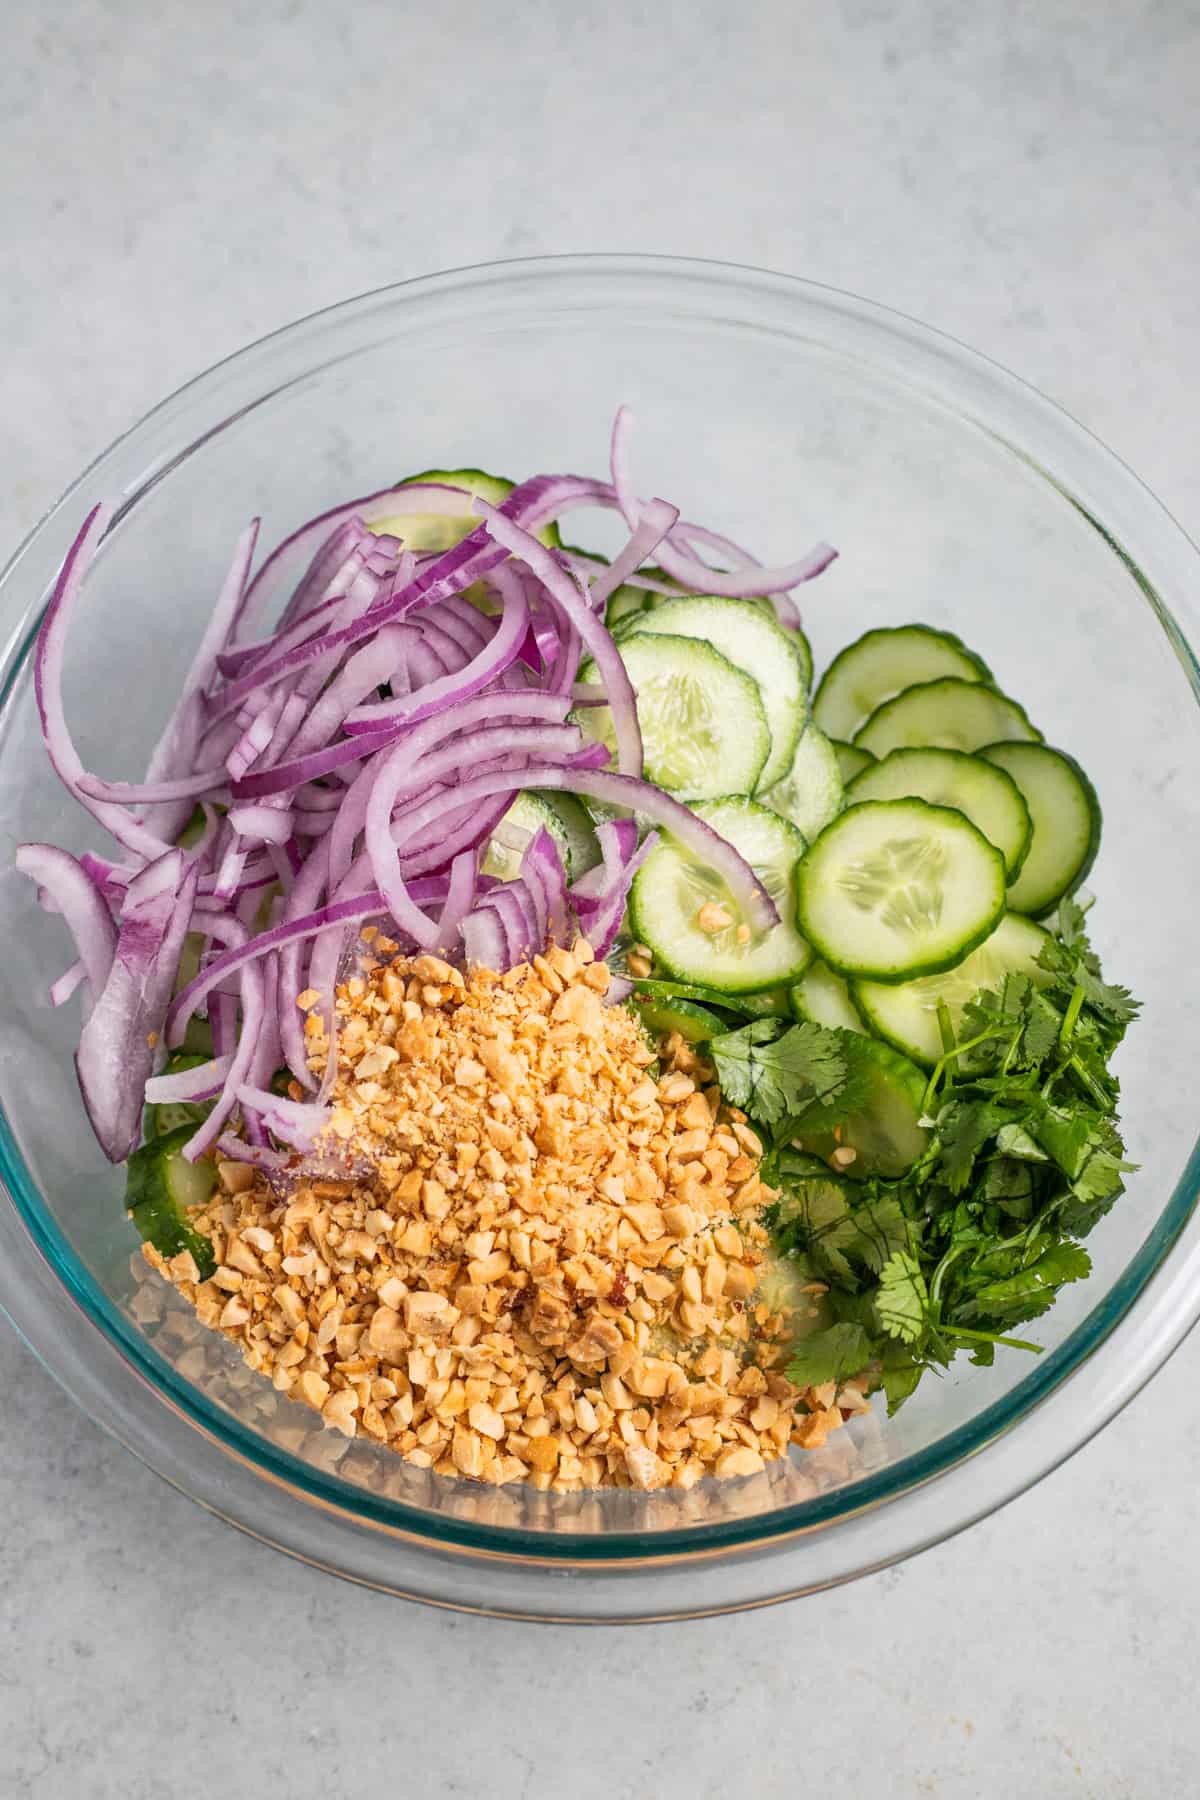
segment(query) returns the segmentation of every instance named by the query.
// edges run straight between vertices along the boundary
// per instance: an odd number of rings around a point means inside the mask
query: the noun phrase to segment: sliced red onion
[[[462,938],[466,959],[469,966],[480,966],[500,971],[508,966],[508,942],[502,926],[494,911],[477,909],[463,921]]]
[[[290,568],[297,571],[308,562],[307,572],[296,588],[280,628],[290,626],[333,575],[333,567],[318,567],[323,551],[330,550],[329,561],[333,561],[332,536],[351,526],[350,544],[355,544],[364,525],[409,513],[453,515],[462,508],[462,492],[443,484],[423,483],[403,488],[391,487],[336,507],[310,519],[285,538],[259,568],[247,592],[243,616],[266,609],[281,592]],[[341,558],[347,553],[345,544],[339,547]]]
[[[118,935],[103,895],[82,864],[64,850],[48,844],[30,843],[19,846],[15,858],[16,868],[52,897],[73,938],[93,1003],[104,987],[112,966]]]
[[[224,767],[203,769],[196,774],[150,782],[132,783],[105,780],[87,772],[80,777],[79,786],[81,793],[95,799],[109,801],[119,805],[168,804],[183,800],[193,801],[205,796],[224,793],[228,775]]]
[[[172,1104],[204,1101],[219,1092],[227,1077],[232,1063],[232,1056],[226,1054],[189,1068],[170,1073],[153,1076],[146,1082],[144,1093],[146,1102],[152,1104]]]
[[[461,852],[453,859],[447,894],[438,922],[439,949],[445,952],[453,951],[460,939],[463,921],[474,903],[478,882],[478,851],[474,849]]]
[[[291,812],[263,804],[239,804],[231,807],[228,815],[230,823],[237,832],[245,837],[260,840],[270,845],[284,845],[292,835]]]
[[[402,718],[414,723],[431,716],[444,706],[473,697],[495,680],[516,658],[529,624],[528,605],[522,586],[507,578],[503,584],[504,608],[498,628],[488,643],[465,667],[408,694],[357,708],[346,721],[348,730],[374,729],[381,723],[389,723]],[[508,571],[498,569],[496,578],[507,577]]]
[[[177,891],[159,891],[133,909],[124,920],[117,935],[112,967],[81,1034],[75,1061],[83,1100],[98,1141],[111,1162],[125,1161],[140,1141],[144,1085],[151,1074],[165,1026],[167,1008],[196,893],[198,872],[194,865],[187,870]]]
[[[586,925],[588,939],[597,958],[602,960],[611,949],[619,933],[626,909],[630,887],[636,872],[658,843],[657,834],[652,832],[635,852],[621,867],[604,896],[587,918]]]
[[[66,1003],[86,979],[86,972],[82,960],[78,960],[60,975],[50,987],[48,997],[52,1006],[56,1008]]]
[[[256,962],[249,962],[240,969],[241,989],[240,999],[241,1019],[237,1044],[220,1093],[208,1114],[182,1149],[185,1160],[193,1162],[213,1147],[237,1104],[238,1090],[246,1080],[254,1059],[259,1036],[264,1027],[266,1012],[266,986],[262,967]]]
[[[312,1150],[317,1138],[329,1123],[331,1109],[321,1104],[297,1102],[250,1084],[244,1084],[238,1089],[237,1099],[243,1110],[256,1114],[267,1129],[277,1138],[299,1150]]]
[[[557,845],[548,831],[543,826],[535,833],[522,858],[521,875],[537,908],[542,941],[565,945],[569,932],[566,874]]]
[[[518,785],[533,788],[564,788],[637,813],[664,829],[721,877],[756,929],[768,929],[780,920],[773,901],[743,857],[683,803],[650,784],[611,771],[544,766],[525,768],[518,783],[511,774],[478,777],[457,788],[449,803],[460,809]],[[407,813],[404,820],[404,843],[429,832],[449,806],[441,797]]]
[[[678,509],[661,499],[654,499],[644,511],[627,544],[614,561],[592,582],[588,591],[590,603],[594,611],[601,615],[606,601],[655,551],[679,518]]]
[[[838,555],[834,548],[821,542],[800,561],[777,568],[755,566],[731,572],[717,571],[674,548],[670,537],[659,548],[658,561],[664,572],[695,592],[732,597],[753,597],[790,589],[819,575]],[[614,420],[610,451],[612,484],[621,511],[631,531],[638,525],[644,505],[636,496],[629,471],[629,435],[633,417],[628,407],[620,406]],[[686,535],[692,528],[684,523],[674,535]]]
[[[128,816],[120,807],[93,799],[81,789],[80,780],[87,773],[72,740],[63,709],[62,680],[66,639],[86,572],[112,516],[112,508],[98,505],[89,515],[65,558],[39,632],[34,661],[35,692],[43,737],[51,763],[63,784],[120,844],[147,860],[161,856],[171,847]]]
[[[279,1175],[289,1170],[296,1160],[294,1154],[286,1154],[258,1145],[251,1144],[231,1133],[224,1133],[217,1141],[215,1148],[219,1156],[226,1160],[245,1162],[271,1175]]]
[[[628,776],[639,777],[642,769],[642,744],[634,691],[627,672],[610,634],[594,615],[582,590],[571,575],[535,537],[485,502],[476,501],[477,509],[483,512],[485,528],[495,540],[529,567],[559,606],[595,662],[606,689],[617,745],[619,769]]]

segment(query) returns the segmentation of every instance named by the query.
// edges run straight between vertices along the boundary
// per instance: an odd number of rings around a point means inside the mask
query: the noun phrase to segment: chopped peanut
[[[297,1174],[283,1195],[247,1163],[221,1163],[219,1188],[192,1221],[215,1244],[217,1270],[202,1284],[193,1257],[142,1255],[192,1303],[201,1321],[237,1342],[249,1364],[338,1433],[395,1450],[416,1468],[493,1485],[522,1480],[559,1491],[606,1485],[688,1489],[704,1476],[750,1477],[797,1445],[815,1448],[849,1416],[868,1409],[866,1378],[799,1392],[784,1378],[787,1315],[757,1296],[766,1261],[761,1211],[777,1197],[758,1177],[762,1146],[742,1115],[723,1105],[710,1065],[674,1034],[661,1045],[662,1076],[648,1075],[654,1054],[626,1009],[604,1004],[610,973],[582,941],[499,976],[425,956],[379,963],[396,948],[375,933],[371,968],[337,988],[337,1082],[320,1175]],[[312,1070],[323,1072],[329,1048],[317,994],[300,995]],[[708,901],[697,919],[713,933],[734,924],[726,908]],[[830,1162],[846,1168],[855,1153],[839,1146]]]

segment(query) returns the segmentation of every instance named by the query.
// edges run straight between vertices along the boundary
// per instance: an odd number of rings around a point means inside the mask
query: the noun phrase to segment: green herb
[[[778,1019],[762,1018],[738,1030],[711,1039],[710,1049],[723,1095],[730,1104],[744,1110],[759,1123],[771,1129],[815,1102],[827,1101],[840,1093],[846,1082],[846,1060],[832,1032],[808,1022],[788,1027]]]
[[[1119,1089],[1110,1061],[1138,1007],[1126,989],[1105,982],[1078,904],[1065,902],[1035,978],[1015,974],[973,998],[926,1085],[924,1110],[931,1137],[921,1158],[899,1179],[853,1180],[790,1146],[816,1120],[824,1130],[860,1105],[836,1032],[808,1024],[785,1029],[769,1019],[715,1039],[710,1046],[725,1097],[746,1111],[768,1142],[763,1178],[782,1191],[770,1218],[775,1246],[803,1278],[826,1288],[790,1355],[788,1376],[800,1386],[845,1378],[870,1366],[893,1411],[931,1366],[946,1366],[960,1350],[987,1364],[1000,1344],[1037,1352],[1040,1346],[1014,1331],[1045,1313],[1063,1287],[1088,1275],[1091,1261],[1080,1242],[1122,1194],[1127,1162],[1116,1111]]]

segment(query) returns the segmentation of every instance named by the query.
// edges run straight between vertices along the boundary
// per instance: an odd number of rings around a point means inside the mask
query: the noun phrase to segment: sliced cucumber
[[[855,736],[855,744],[880,759],[895,750],[927,745],[971,752],[998,741],[1018,740],[1039,741],[1041,736],[1018,703],[991,687],[957,678],[944,678],[912,686],[882,704]]]
[[[842,741],[831,739],[836,756],[839,770],[844,785],[848,786],[862,771],[871,766],[876,760],[870,752],[856,745]]]
[[[216,1266],[210,1240],[191,1225],[189,1213],[210,1198],[216,1179],[215,1163],[205,1157],[192,1164],[183,1157],[182,1148],[194,1134],[195,1126],[189,1123],[152,1140],[133,1153],[127,1164],[126,1208],[141,1237],[168,1259],[187,1249],[195,1260],[202,1280],[208,1280]]]
[[[1050,934],[1017,913],[1006,914],[989,937],[953,969],[898,985],[861,981],[853,983],[852,994],[864,1017],[880,1036],[922,1065],[933,1066],[944,1052],[938,1016],[939,1001],[946,1005],[956,1037],[960,1034],[962,1009],[982,988],[997,989],[1009,973],[1023,973],[1039,984],[1048,978],[1036,960]]]
[[[518,876],[524,853],[539,829],[544,828],[551,833],[566,866],[570,852],[570,841],[561,816],[542,795],[522,789],[496,827],[488,843],[481,865],[484,874],[503,881],[513,880]]]
[[[643,741],[645,778],[688,799],[709,799],[732,792],[750,793],[757,783],[770,750],[770,736],[757,683],[708,644],[685,638],[640,632],[621,643],[621,653],[635,691]],[[578,708],[573,717],[584,734],[604,742],[611,752],[615,749],[611,715],[607,705]],[[595,664],[587,659],[577,675],[580,683],[595,684],[599,679]]]
[[[834,746],[811,720],[799,739],[790,770],[782,781],[762,794],[763,801],[793,823],[806,839],[813,839],[841,809],[843,802],[843,783]]]
[[[813,717],[832,739],[854,739],[860,728],[884,701],[913,685],[951,675],[968,682],[988,682],[991,678],[988,666],[953,634],[918,623],[870,630],[841,651],[830,664],[818,686],[813,703]]]
[[[811,694],[814,670],[814,661],[810,642],[802,629],[797,627],[784,627],[794,647],[800,662],[806,691]]]
[[[928,1144],[929,1130],[921,1125],[926,1078],[910,1059],[884,1043],[851,1030],[837,1031],[847,1064],[847,1085],[842,1094],[804,1114],[792,1139],[795,1146],[826,1161],[839,1150],[853,1150],[856,1154],[841,1172],[852,1181],[878,1175],[891,1180],[905,1173],[921,1155]]]
[[[536,795],[558,818],[566,840],[566,868],[569,879],[573,882],[599,864],[602,858],[591,816],[583,803],[574,795],[564,790],[539,790]]]
[[[634,635],[676,636],[706,642],[758,684],[771,738],[770,751],[759,778],[759,787],[766,789],[783,779],[789,770],[807,715],[808,706],[804,670],[790,634],[753,601],[704,596],[690,596],[669,600],[634,617],[622,645],[626,648]]]
[[[1088,875],[1100,845],[1102,816],[1096,792],[1081,767],[1066,753],[1044,745],[1009,742],[989,745],[980,753],[989,763],[1006,772],[1022,792],[1032,817],[1032,836],[1028,853],[1009,894],[1009,908],[1038,918],[1047,915],[1063,896],[1073,892]]]
[[[629,906],[634,936],[653,951],[660,965],[685,982],[695,982],[727,994],[774,988],[797,980],[811,960],[811,951],[794,926],[796,902],[796,866],[804,851],[804,840],[794,827],[765,807],[737,796],[694,807],[697,814],[732,844],[753,867],[778,907],[781,923],[763,932],[749,925],[721,878],[666,836],[635,875]]]
[[[370,527],[372,533],[392,535],[402,540],[406,548],[416,551],[443,551],[453,547],[480,524],[480,518],[471,509],[471,498],[480,498],[499,506],[513,490],[513,482],[479,469],[440,470],[431,469],[406,478],[395,485],[402,487],[431,483],[463,489],[465,497],[462,514],[400,514],[375,520]],[[545,544],[558,548],[561,539],[554,523],[534,533]]]
[[[1009,882],[1015,878],[1030,844],[1032,825],[1028,808],[1017,784],[991,763],[959,751],[926,747],[894,751],[858,776],[847,791],[847,802],[853,805],[865,800],[887,800],[909,796],[962,811],[1003,855]]]
[[[685,999],[709,1008],[715,1007],[744,1018],[770,1016],[789,1017],[791,1012],[788,994],[785,989],[767,990],[761,993],[728,994],[700,984],[637,978],[635,1000],[651,1001]]]
[[[799,1019],[829,1027],[864,1032],[866,1028],[852,998],[849,986],[844,979],[819,961],[814,961],[799,982],[791,990],[790,996],[793,1013]]]
[[[1005,868],[1002,856],[962,813],[918,800],[869,801],[847,809],[824,830],[801,862],[797,886],[799,927],[818,955],[840,974],[898,982],[953,966],[990,933],[1005,907]]]
[[[689,1000],[681,998],[663,999],[650,999],[635,995],[632,1003],[645,1028],[657,1037],[676,1033],[688,1043],[700,1043],[725,1031],[727,1027],[720,1016]]]

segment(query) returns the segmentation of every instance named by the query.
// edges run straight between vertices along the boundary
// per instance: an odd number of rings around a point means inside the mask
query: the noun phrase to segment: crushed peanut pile
[[[524,1480],[558,1492],[610,1485],[689,1488],[703,1476],[750,1476],[794,1443],[814,1448],[851,1413],[867,1410],[863,1381],[797,1392],[780,1371],[791,1324],[788,1308],[766,1297],[768,1242],[761,1211],[775,1196],[758,1178],[761,1146],[742,1115],[723,1106],[710,1069],[676,1036],[665,1043],[661,1075],[638,1023],[624,1007],[604,1005],[610,975],[582,941],[499,976],[480,967],[465,975],[435,957],[386,961],[396,947],[376,936],[367,970],[339,988],[338,1076],[329,1140],[352,1173],[277,1190],[245,1163],[222,1163],[220,1190],[192,1221],[212,1239],[219,1267],[205,1283],[188,1252],[166,1262],[147,1245],[145,1255],[278,1389],[318,1410],[328,1426],[386,1444],[417,1466],[495,1484]],[[301,994],[313,1067],[323,1068],[326,1046],[316,994]]]

